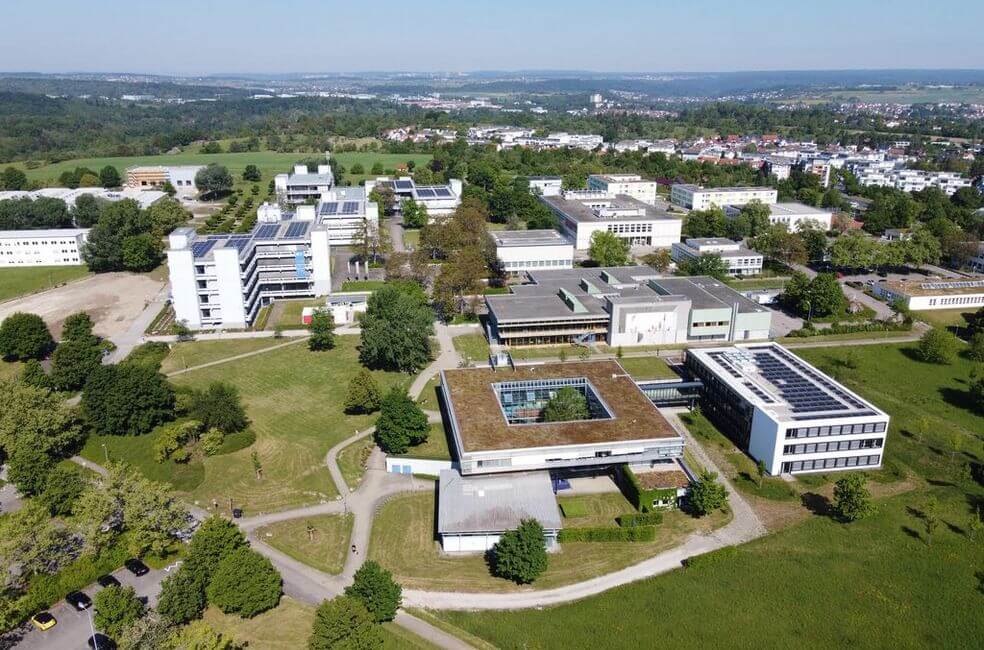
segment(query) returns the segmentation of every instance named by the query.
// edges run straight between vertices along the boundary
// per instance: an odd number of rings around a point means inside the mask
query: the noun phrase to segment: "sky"
[[[371,70],[454,71],[540,69],[621,72],[669,72],[910,68],[984,68],[984,2],[977,0],[824,0],[817,2],[762,0],[588,0],[349,0],[343,3],[330,0],[98,0],[0,0],[5,28],[0,44],[0,70],[8,72],[129,72],[187,75],[226,73],[354,72]]]

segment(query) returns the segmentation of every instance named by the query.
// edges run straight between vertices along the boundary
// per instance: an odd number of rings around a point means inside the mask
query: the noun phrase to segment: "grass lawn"
[[[271,308],[272,321],[268,321],[266,329],[306,329],[310,327],[302,322],[303,309],[307,307],[320,308],[325,307],[325,298],[318,299],[288,300],[276,301]]]
[[[729,286],[737,291],[743,291],[769,289],[782,289],[789,278],[761,278],[757,279],[729,280],[727,283]]]
[[[364,280],[362,281],[347,281],[342,284],[341,291],[344,292],[368,292],[375,291],[382,288],[386,284],[385,281],[377,280]]]
[[[970,510],[964,499],[938,489],[943,522],[930,548],[922,539],[923,523],[907,509],[924,507],[926,495],[909,494],[886,501],[872,518],[846,526],[821,516],[738,548],[737,556],[710,567],[678,570],[565,605],[544,609],[497,612],[431,612],[445,620],[502,648],[653,647],[653,639],[673,648],[750,647],[763,644],[779,647],[884,647],[888,638],[892,647],[979,647],[984,616],[979,589],[981,550],[960,530]]]
[[[420,229],[405,229],[403,233],[403,238],[404,246],[409,249],[415,249],[419,246],[420,234]]]
[[[964,314],[973,314],[976,310],[965,308],[959,309],[935,310],[916,311],[912,312],[913,317],[923,321],[935,327],[944,328],[954,327],[959,328],[965,327],[967,323]]]
[[[606,526],[617,526],[616,517],[623,514],[629,514],[637,512],[630,502],[619,492],[613,492],[566,497],[558,496],[557,500],[564,517],[564,528]]]
[[[264,542],[286,554],[292,558],[326,573],[336,575],[342,572],[352,527],[353,517],[349,515],[323,515],[280,522],[258,529],[257,534]],[[309,525],[313,530],[313,535],[308,534]]]
[[[831,341],[844,341],[874,339],[902,339],[912,336],[912,331],[886,331],[856,332],[840,334],[823,335],[808,337],[784,337],[777,339],[777,342],[785,344],[800,344],[817,343]]]
[[[455,350],[464,357],[470,358],[473,362],[487,362],[489,355],[489,345],[484,335],[480,333],[472,333],[456,336],[452,339]]]
[[[439,403],[438,392],[440,384],[440,375],[434,375],[427,383],[418,398],[418,402],[424,410],[438,411],[440,407]]]
[[[231,497],[249,515],[311,504],[336,495],[336,489],[323,462],[328,449],[356,431],[366,429],[375,418],[368,416],[351,416],[343,414],[343,405],[349,382],[360,369],[357,356],[358,336],[336,336],[336,348],[323,352],[311,352],[302,344],[288,346],[266,353],[182,374],[173,378],[174,383],[201,388],[214,381],[228,382],[238,388],[257,439],[252,448],[225,455],[204,459],[205,481],[189,496],[208,504],[214,497],[224,503]],[[409,376],[397,373],[375,372],[374,376],[384,391],[395,383],[410,381]],[[251,457],[253,451],[257,452],[263,471],[262,479],[255,478]]]
[[[670,368],[662,358],[656,357],[626,357],[619,360],[619,362],[626,371],[636,380],[651,379],[676,379],[680,376]]]
[[[678,511],[669,512],[658,530],[656,541],[648,543],[568,543],[563,545],[562,551],[550,556],[548,570],[531,586],[520,587],[508,581],[491,576],[482,555],[454,556],[441,555],[435,536],[435,496],[432,492],[393,498],[383,505],[375,518],[368,556],[393,572],[395,579],[406,588],[440,590],[477,591],[516,591],[549,588],[580,581],[623,568],[677,545],[687,536],[696,531],[706,532],[726,522],[731,515],[717,513],[697,520]],[[622,499],[628,513],[633,509]],[[611,497],[621,495],[602,495],[606,500]],[[402,534],[393,535],[396,529]]]
[[[282,344],[288,341],[268,338],[258,339],[233,339],[213,341],[196,341],[174,343],[169,354],[162,363],[161,372],[165,374],[233,357],[238,355],[258,351]]]
[[[410,447],[405,454],[394,454],[394,456],[438,460],[451,460],[447,435],[443,424],[439,423],[432,423],[430,426],[430,432],[426,441],[419,445]]]
[[[85,265],[76,266],[39,266],[20,268],[0,268],[0,302],[21,296],[46,290],[89,275],[89,271]]]
[[[205,470],[201,459],[194,455],[188,463],[176,463],[170,460],[163,463],[157,463],[154,454],[154,445],[161,429],[156,429],[149,434],[138,436],[114,436],[90,435],[80,453],[84,458],[101,465],[105,465],[107,457],[112,461],[123,461],[151,480],[168,483],[176,490],[188,494],[200,486],[205,476]],[[208,460],[212,461],[221,458],[217,456]],[[226,496],[221,502],[228,501]]]
[[[349,488],[354,490],[359,484],[366,471],[366,464],[371,451],[375,445],[371,437],[366,437],[343,448],[337,455],[337,464]]]

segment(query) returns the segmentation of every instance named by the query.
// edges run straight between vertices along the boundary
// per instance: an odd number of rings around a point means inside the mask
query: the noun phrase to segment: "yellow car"
[[[31,618],[31,622],[39,631],[46,631],[54,627],[57,623],[56,618],[48,612],[40,612]]]

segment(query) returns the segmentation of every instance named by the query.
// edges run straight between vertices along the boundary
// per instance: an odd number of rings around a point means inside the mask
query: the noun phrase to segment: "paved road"
[[[397,218],[393,217],[386,220],[389,231],[394,252],[404,252],[407,250],[404,242],[404,231],[402,223],[402,217]]]
[[[163,308],[169,296],[169,282],[166,282],[135,320],[131,324],[125,332],[110,338],[117,347],[106,359],[106,363],[115,363],[125,358],[133,348],[144,342],[144,333]]]
[[[23,502],[17,488],[11,483],[5,483],[0,489],[0,513],[8,514],[16,512],[23,507]],[[0,477],[5,473],[6,469],[4,465],[3,472],[0,472]]]

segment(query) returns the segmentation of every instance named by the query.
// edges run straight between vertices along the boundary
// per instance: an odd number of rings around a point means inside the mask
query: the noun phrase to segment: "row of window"
[[[1,242],[0,243],[3,247],[23,246],[34,245],[75,245],[78,241],[74,238],[63,240],[33,240],[29,241],[16,239],[11,241]]]
[[[788,439],[796,438],[819,437],[865,433],[882,433],[886,431],[887,423],[883,421],[881,422],[873,422],[841,425],[787,429],[785,437]]]
[[[970,305],[979,305],[984,304],[984,296],[976,295],[978,296],[967,296],[948,298],[939,298],[941,299],[932,298],[929,302],[930,306],[941,305],[959,305],[963,306]]]
[[[607,225],[607,231],[615,233],[651,233],[653,228],[651,223],[646,223],[642,224],[611,224]]]
[[[784,473],[815,470],[832,469],[851,467],[878,466],[880,462],[880,455],[872,455],[868,456],[842,457],[837,458],[815,459],[799,461],[783,462],[781,471]]]
[[[504,262],[503,267],[508,270],[511,269],[520,269],[538,267],[550,267],[571,268],[574,260],[568,259],[566,260],[558,259],[556,260],[542,260],[520,261],[508,261]]]
[[[784,445],[783,453],[787,455],[820,453],[864,449],[870,449],[881,448],[883,445],[883,438],[875,438],[877,439],[849,440],[790,445]]]
[[[697,328],[710,327],[720,327],[729,325],[729,321],[708,321],[706,322],[694,322],[691,327],[695,329]]]

